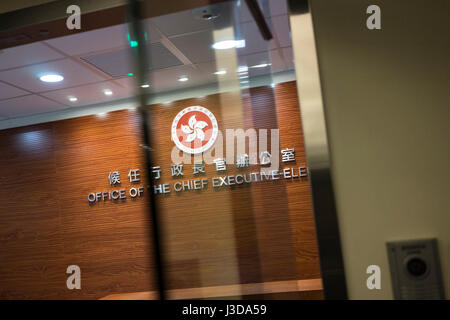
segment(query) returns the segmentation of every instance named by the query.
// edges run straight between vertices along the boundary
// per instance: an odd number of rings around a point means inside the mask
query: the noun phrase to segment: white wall
[[[392,294],[386,246],[386,241],[432,237],[437,237],[446,289],[446,298],[450,298],[450,91],[450,61],[449,57],[450,1],[446,0],[375,0],[371,1],[353,0],[312,0],[312,14],[315,30],[332,164],[332,168],[349,295],[353,299],[391,299]],[[368,290],[366,286],[366,267],[372,264],[380,265],[382,272],[382,290]],[[374,3],[381,7],[382,30],[371,31],[366,28],[366,7]]]

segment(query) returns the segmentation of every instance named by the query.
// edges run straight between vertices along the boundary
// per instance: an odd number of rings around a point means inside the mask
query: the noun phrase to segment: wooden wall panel
[[[51,127],[47,125],[40,125],[27,128],[14,129],[2,132],[0,140],[0,184],[1,188],[0,197],[1,208],[0,221],[0,297],[14,299],[23,298],[51,298],[60,292],[61,285],[65,280],[64,270],[59,270],[62,264],[62,237],[56,190],[56,165],[54,157],[53,138]],[[56,292],[48,291],[48,287],[54,288]]]
[[[2,131],[0,137],[0,201],[0,298],[99,298],[110,294],[156,290],[153,284],[154,267],[152,262],[147,203],[143,198],[88,204],[88,193],[115,189],[108,184],[108,172],[117,171],[121,174],[121,188],[128,189],[132,186],[127,177],[129,169],[144,169],[143,152],[140,146],[139,119],[135,111],[123,110],[109,113],[104,117],[90,116]],[[157,196],[163,227],[165,260],[168,284],[171,289],[316,278],[320,277],[308,179],[273,181],[215,189],[210,184],[206,190],[180,192]],[[155,164],[162,167],[161,184],[196,178],[192,173],[192,165],[184,165],[184,178],[172,178],[170,174],[170,154],[174,145],[170,137],[170,126],[175,115],[183,108],[192,105],[203,105],[214,113],[223,132],[228,128],[280,128],[280,147],[295,148],[297,161],[286,166],[306,166],[295,83],[291,82],[271,87],[252,88],[243,92],[230,92],[173,102],[169,105],[151,105],[154,116],[152,127]],[[82,271],[82,290],[66,289],[66,267],[72,264],[79,265]],[[227,175],[260,170],[257,164],[246,170],[240,170],[228,165]],[[214,165],[206,165],[206,173],[202,178],[218,176]]]

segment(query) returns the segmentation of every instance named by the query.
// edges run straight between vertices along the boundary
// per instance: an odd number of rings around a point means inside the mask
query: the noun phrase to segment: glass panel
[[[273,39],[266,41],[246,4],[239,1],[227,1],[153,17],[154,7],[151,1],[147,1],[141,13],[143,33],[151,40],[144,53],[146,61],[141,61],[140,70],[150,66],[150,71],[145,73],[147,87],[145,105],[147,105],[151,156],[155,180],[153,188],[161,238],[164,282],[168,299],[205,298],[302,298],[321,297],[321,285],[307,166],[305,157],[289,28],[289,19],[285,1],[259,1],[260,7]],[[171,53],[162,55],[152,47],[161,44]],[[140,46],[137,30],[133,38]],[[171,65],[160,66],[171,57]],[[158,40],[152,44],[154,34]]]
[[[257,2],[272,36],[272,40],[264,40],[260,26],[244,1],[202,1],[203,7],[182,3],[169,7],[149,0],[133,15],[128,7],[107,8],[83,14],[81,31],[54,29],[45,23],[11,31],[10,40],[1,42],[0,61],[0,199],[0,298],[35,299],[157,299],[160,278],[168,299],[260,298],[318,299],[322,297],[321,282],[308,172],[305,155],[286,1],[267,0]],[[41,34],[36,38],[20,37],[26,30]],[[157,252],[163,260],[158,265]]]
[[[46,38],[45,33],[66,35],[5,48],[10,43],[3,41],[0,56],[0,200],[2,204],[0,214],[0,299],[98,299],[117,292],[132,292],[148,290],[151,276],[149,249],[148,212],[141,199],[134,199],[130,191],[137,183],[129,183],[129,170],[142,168],[142,149],[138,143],[140,135],[139,118],[135,111],[136,106],[134,82],[130,80],[132,62],[127,38],[128,26],[123,19],[120,24],[115,24],[114,15],[103,20],[105,26],[89,30],[93,21],[83,14],[81,32],[60,28],[52,29],[51,25],[15,30],[11,34],[37,34],[36,39]]]

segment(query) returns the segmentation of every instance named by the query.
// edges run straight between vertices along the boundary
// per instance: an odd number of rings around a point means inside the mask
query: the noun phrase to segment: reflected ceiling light
[[[102,113],[98,113],[97,116],[102,118],[106,116],[107,112],[100,112]]]
[[[237,72],[241,73],[242,72],[248,72],[248,67],[246,66],[239,66],[237,70]]]
[[[239,82],[243,84],[250,82],[247,80],[243,81]]]
[[[251,68],[262,68],[266,67],[271,66],[271,63],[262,63],[264,64],[260,64],[249,67]]]
[[[189,80],[190,79],[186,76],[182,76],[178,78],[178,81],[181,82],[185,82]]]
[[[235,48],[241,48],[245,47],[245,40],[223,40],[225,41],[220,41],[213,44],[212,47],[214,49],[219,50]]]
[[[107,89],[105,91],[104,89],[104,94],[107,95],[112,95],[113,93],[111,90]]]
[[[141,88],[149,88],[150,85],[148,84],[145,84],[141,85]]]
[[[71,96],[72,97],[68,97],[69,101],[74,102],[78,101],[78,98]]]
[[[244,79],[250,77],[247,75],[242,75],[238,78],[240,79]]]
[[[275,87],[275,83],[271,83],[271,87],[274,88]]]
[[[222,70],[214,72],[215,75],[223,75],[227,73],[227,71],[225,70]]]
[[[58,74],[47,74],[40,77],[40,80],[44,82],[51,83],[61,82],[64,78],[64,77]]]

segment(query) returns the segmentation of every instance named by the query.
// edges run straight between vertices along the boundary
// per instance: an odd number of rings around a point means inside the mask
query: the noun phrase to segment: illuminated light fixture
[[[72,97],[68,97],[68,98],[70,102],[74,102],[78,101],[78,98],[71,96]]]
[[[137,47],[138,45],[138,41],[135,40],[131,40],[130,35],[131,34],[127,34],[127,37],[130,47]]]
[[[238,78],[240,79],[245,79],[249,77],[248,75],[243,75]]]
[[[249,67],[251,68],[262,68],[266,67],[271,66],[271,63],[262,63],[264,64],[260,64]]]
[[[214,72],[215,75],[223,75],[227,73],[227,71],[225,70],[222,70]]]
[[[114,94],[113,93],[111,90],[107,89],[105,91],[104,89],[104,94],[109,96],[110,95]]]
[[[248,67],[246,66],[239,66],[237,70],[238,73],[243,73],[248,72]]]
[[[47,74],[40,77],[40,80],[47,83],[54,83],[61,82],[64,78],[64,77],[58,74]]]
[[[181,82],[185,82],[189,80],[190,79],[186,76],[182,76],[178,78],[178,81]]]
[[[275,83],[271,83],[271,87],[274,88],[275,87]]]
[[[250,82],[247,80],[243,81],[239,82],[243,84]]]
[[[133,76],[135,74],[131,73],[126,74],[129,76]]]
[[[148,84],[145,84],[141,85],[141,88],[149,88],[150,85]]]
[[[220,41],[213,44],[212,47],[213,49],[220,50],[235,48],[242,48],[246,46],[245,40],[223,40],[225,41]]]

